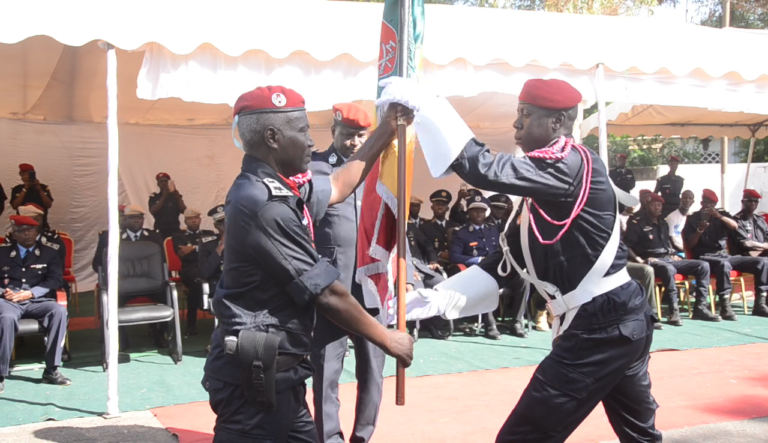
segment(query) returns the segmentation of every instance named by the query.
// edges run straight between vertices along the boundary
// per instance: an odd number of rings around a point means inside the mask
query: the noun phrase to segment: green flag
[[[398,75],[399,67],[400,51],[407,51],[408,57],[408,65],[405,71],[408,78],[415,77],[421,65],[421,50],[423,42],[425,15],[424,10],[424,0],[386,0],[384,7],[380,45],[378,69],[378,80]],[[398,45],[398,36],[400,28],[400,1],[410,1],[410,20],[407,44],[401,49]],[[379,86],[377,93],[377,97],[382,93]]]

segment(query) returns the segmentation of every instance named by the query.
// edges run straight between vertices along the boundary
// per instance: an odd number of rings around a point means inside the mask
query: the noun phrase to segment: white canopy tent
[[[35,164],[54,192],[56,200],[51,219],[79,241],[75,273],[87,277],[96,233],[116,211],[119,186],[120,201],[142,203],[154,187],[154,175],[159,169],[171,173],[188,202],[204,210],[221,201],[239,166],[239,152],[230,146],[231,105],[240,93],[259,85],[279,83],[299,90],[306,98],[318,147],[329,145],[330,106],[337,101],[360,101],[371,107],[375,92],[382,4],[311,1],[226,1],[215,3],[137,0],[129,3],[86,1],[15,2],[4,6],[0,29],[0,144],[9,148],[1,171],[6,178],[15,175],[15,165],[23,161]],[[689,26],[667,26],[664,33],[647,31],[659,22],[641,18],[583,16],[433,5],[427,5],[422,84],[451,100],[479,137],[498,150],[511,150],[516,97],[526,79],[542,77],[566,79],[582,92],[586,105],[596,100],[595,71],[601,71],[600,100],[690,106],[704,103],[725,108],[737,104],[741,111],[768,113],[768,67],[752,62],[751,48],[768,44],[768,36]],[[110,413],[116,413],[116,378],[110,376]],[[438,184],[429,181],[415,183],[415,192],[424,196]],[[118,127],[120,132],[119,183],[115,180]],[[520,36],[536,35],[536,44],[516,44]],[[101,190],[110,177],[109,212]],[[114,94],[108,113],[107,83]],[[581,41],[601,43],[576,46],[574,35]],[[97,41],[105,41],[117,48],[109,51]],[[414,169],[426,171],[421,156]],[[458,189],[457,182],[438,185]]]

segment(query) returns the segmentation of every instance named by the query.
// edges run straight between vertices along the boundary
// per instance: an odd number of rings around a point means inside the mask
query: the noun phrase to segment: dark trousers
[[[181,275],[187,298],[187,328],[193,327],[196,325],[198,312],[202,303],[202,288],[201,284],[196,277],[192,277],[185,275]]]
[[[18,331],[18,320],[23,319],[34,319],[39,321],[47,331],[47,336],[45,360],[47,368],[53,370],[61,365],[61,357],[67,330],[67,309],[52,300],[29,302],[18,304],[0,298],[0,376],[8,376],[12,351],[14,346],[15,337]]]
[[[203,386],[208,393],[211,409],[217,415],[213,443],[317,443],[317,433],[306,403],[306,387],[303,382],[292,388],[276,393],[276,409],[270,412],[252,406],[246,398],[241,386],[228,383],[206,376],[203,380]]]
[[[500,297],[504,304],[504,312],[499,312],[499,317],[503,319],[505,317],[511,317],[518,321],[522,321],[525,311],[525,306],[527,295],[530,290],[530,286],[525,280],[516,275],[501,291]]]
[[[677,287],[675,283],[675,274],[679,274],[695,278],[696,298],[699,301],[706,301],[708,297],[708,287],[710,279],[710,268],[706,261],[698,260],[685,260],[673,261],[669,259],[660,259],[649,263],[655,274],[655,278],[660,280],[665,292],[669,304],[677,304],[679,299]]]
[[[706,261],[710,267],[711,273],[716,279],[717,292],[718,296],[727,296],[731,294],[732,290],[732,285],[730,279],[730,274],[731,270],[752,274],[755,280],[754,284],[757,291],[764,293],[768,290],[768,258],[758,257],[732,256],[705,255],[700,257],[700,260]]]
[[[386,357],[383,351],[362,337],[351,335],[322,315],[317,314],[314,331],[313,350],[310,358],[314,368],[313,383],[315,422],[319,441],[325,443],[341,443],[345,441],[339,419],[340,402],[338,397],[339,383],[344,364],[344,358],[347,348],[347,338],[350,337],[354,345],[355,363],[355,375],[358,383],[354,425],[349,443],[361,443],[370,441],[377,423],[383,388],[383,370]]]
[[[555,341],[551,352],[538,367],[516,406],[502,427],[496,439],[496,443],[563,443],[568,437],[601,401],[611,424],[621,442],[662,442],[661,433],[655,429],[655,412],[658,406],[651,394],[651,383],[648,371],[649,351],[652,341],[652,321],[650,311],[647,316],[618,325],[585,331],[568,330]]]

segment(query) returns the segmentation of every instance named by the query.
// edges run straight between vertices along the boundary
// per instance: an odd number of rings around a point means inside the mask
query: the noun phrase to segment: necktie
[[[28,250],[23,248],[22,247],[21,256],[22,260],[26,257]]]

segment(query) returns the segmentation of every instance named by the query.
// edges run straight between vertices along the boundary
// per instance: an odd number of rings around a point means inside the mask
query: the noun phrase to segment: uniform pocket
[[[623,323],[619,325],[619,330],[622,335],[633,341],[646,337],[653,329],[653,320],[649,321],[644,315],[643,317]]]

